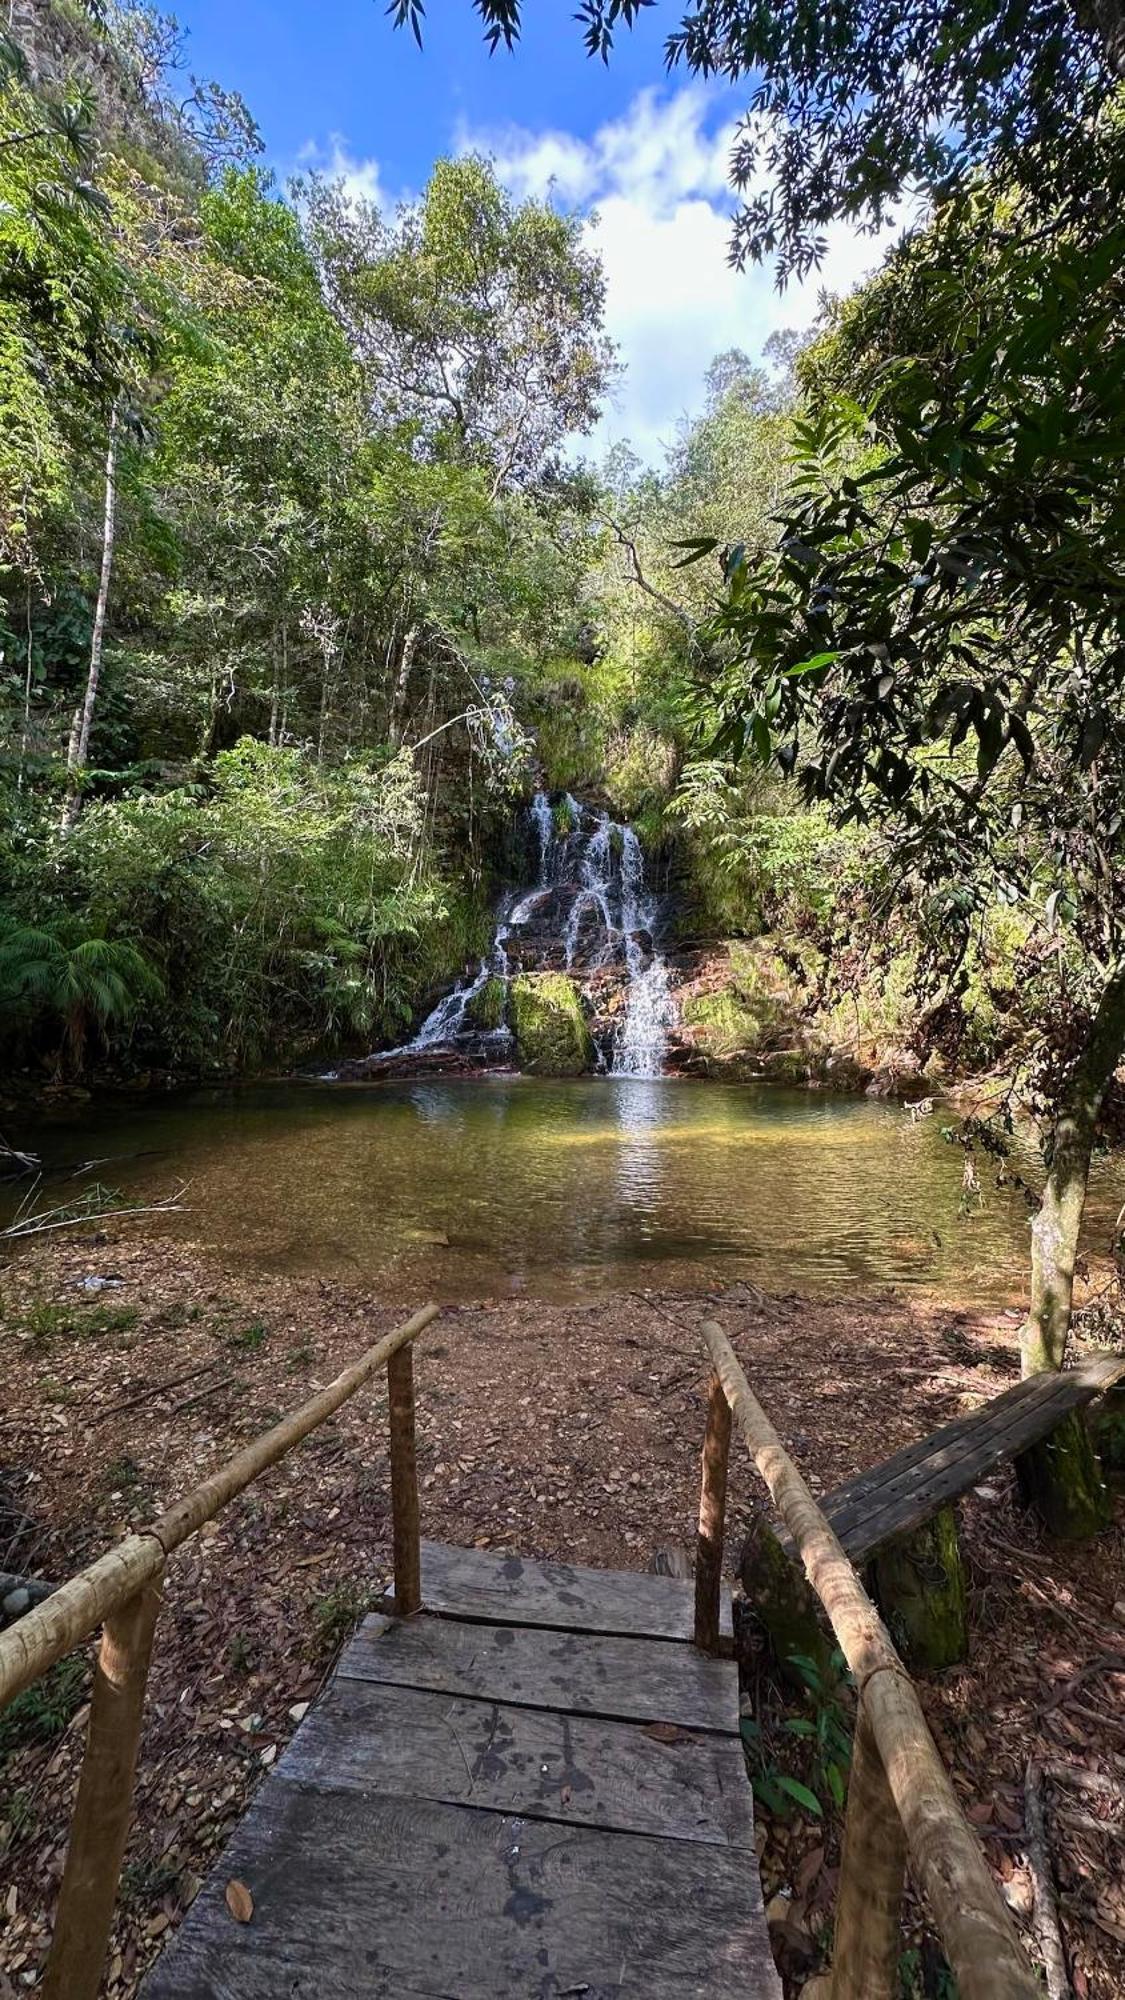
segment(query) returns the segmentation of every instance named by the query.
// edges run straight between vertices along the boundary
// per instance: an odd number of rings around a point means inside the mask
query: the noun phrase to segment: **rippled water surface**
[[[362,1088],[273,1086],[86,1112],[8,1138],[33,1142],[55,1163],[108,1155],[98,1177],[134,1197],[158,1197],[186,1178],[188,1213],[157,1223],[259,1267],[361,1279],[384,1289],[462,1299],[517,1292],[561,1298],[648,1284],[679,1288],[746,1277],[770,1289],[832,1292],[888,1283],[987,1305],[1017,1299],[1025,1284],[1029,1211],[1014,1191],[994,1188],[982,1163],[983,1206],[962,1214],[962,1154],[941,1137],[942,1111],[913,1126],[899,1105],[762,1086],[607,1078],[552,1083],[514,1077],[423,1081]],[[1091,1243],[1099,1248],[1125,1193],[1125,1166],[1119,1157],[1098,1164],[1091,1204]]]

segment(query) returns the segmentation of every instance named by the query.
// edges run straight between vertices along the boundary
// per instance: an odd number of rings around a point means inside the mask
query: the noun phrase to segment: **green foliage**
[[[105,1034],[126,1027],[146,1002],[157,999],[163,990],[161,981],[144,955],[132,943],[100,936],[76,936],[77,925],[63,921],[58,928],[0,927],[0,1033],[25,1044],[45,1025],[61,1028],[57,1065],[81,1072],[91,1032]]]
[[[269,1330],[264,1323],[257,1321],[234,1331],[229,1336],[228,1343],[232,1348],[246,1352],[255,1352],[263,1346],[268,1337]]]
[[[348,1638],[358,1623],[377,1603],[377,1593],[356,1579],[345,1579],[315,1600],[311,1608],[311,1651],[317,1660],[326,1661],[332,1658]]]
[[[759,260],[778,255],[782,278],[822,261],[828,224],[841,217],[879,225],[905,190],[944,188],[985,159],[1042,181],[1041,151],[1062,141],[1080,150],[1098,111],[1125,72],[1125,22],[1119,7],[1076,8],[1066,0],[1047,0],[1032,16],[989,0],[841,0],[828,25],[813,0],[697,0],[666,40],[667,60],[699,75],[753,80],[753,96],[734,151],[732,179],[746,200],[736,224],[736,253]],[[631,26],[648,0],[584,0],[577,13],[587,51],[606,59],[620,25]],[[512,46],[521,31],[520,0],[477,0],[488,43]],[[420,0],[396,0],[391,13],[420,37]]]
[[[29,1746],[51,1742],[62,1733],[85,1697],[89,1671],[84,1654],[73,1654],[56,1662],[0,1711],[0,1769],[16,1751]]]
[[[77,1302],[59,1302],[39,1301],[28,1307],[13,1324],[38,1343],[47,1343],[59,1339],[90,1339],[131,1332],[138,1322],[139,1310],[133,1306],[105,1304],[83,1305]]]
[[[740,1726],[756,1796],[771,1813],[780,1818],[791,1817],[793,1806],[820,1819],[827,1806],[841,1812],[845,1802],[851,1753],[850,1717],[840,1697],[842,1656],[835,1655],[833,1679],[827,1680],[811,1657],[793,1653],[786,1664],[806,1690],[805,1713],[787,1714],[780,1726],[782,1736],[802,1746],[802,1761],[810,1782],[795,1777],[780,1766],[776,1745],[767,1739],[755,1717],[743,1716]]]
[[[79,131],[14,53],[0,80],[0,391],[7,419],[0,445],[0,858],[7,923],[0,946],[0,1044],[8,1060],[69,1071],[219,1073],[400,1034],[484,941],[494,858],[527,759],[522,694],[578,644],[580,583],[594,543],[592,483],[559,456],[567,434],[592,426],[609,371],[600,269],[573,220],[546,204],[513,202],[484,161],[439,162],[423,199],[390,223],[318,181],[294,204],[245,158],[257,141],[241,100],[209,83],[174,97],[168,76],[178,37],[143,8],[66,19],[66,52],[99,79]],[[87,690],[93,733],[62,769]],[[116,448],[116,504],[106,515],[107,443]],[[108,618],[96,641],[93,604],[108,579]],[[56,838],[64,785],[68,834]]]

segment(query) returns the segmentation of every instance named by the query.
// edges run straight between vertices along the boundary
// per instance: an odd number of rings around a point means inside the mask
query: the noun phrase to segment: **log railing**
[[[876,1609],[839,1541],[753,1393],[723,1329],[712,1320],[701,1328],[713,1364],[703,1462],[696,1582],[696,1640],[711,1651],[717,1643],[728,1456],[732,1418],[794,1542],[856,1683],[858,1707],[845,1821],[831,1988],[833,2000],[890,2000],[897,1991],[901,1902],[907,1865],[931,1909],[963,2000],[1033,2000],[1040,1992],[976,1837],[965,1820],[929,1730],[916,1690]]]
[[[420,1607],[419,1519],[415,1461],[412,1343],[440,1310],[429,1304],[376,1344],[316,1395],[246,1447],[181,1501],[74,1577],[0,1635],[0,1708],[101,1626],[85,1748],[43,1991],[46,2000],[94,2000],[101,1984],[125,1843],[131,1819],[146,1684],[167,1556],[326,1420],[385,1364],[388,1378],[395,1598],[398,1611],[407,1615]]]

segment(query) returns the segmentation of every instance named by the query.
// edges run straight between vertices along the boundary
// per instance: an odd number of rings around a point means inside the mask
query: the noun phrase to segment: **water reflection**
[[[696,1286],[744,1276],[772,1288],[830,1291],[891,1283],[990,1304],[1019,1297],[1025,1281],[1029,1213],[1015,1192],[985,1186],[981,1212],[960,1214],[961,1155],[941,1139],[938,1116],[912,1126],[898,1106],[798,1091],[624,1078],[562,1083],[493,1078],[432,1080],[358,1090],[272,1086],[86,1115],[6,1137],[38,1146],[53,1161],[119,1155],[109,1179],[135,1196],[165,1193],[178,1175],[191,1180],[190,1211],[171,1226],[247,1263],[355,1277],[398,1292],[470,1298],[512,1291],[566,1297],[624,1285]],[[1090,1227],[1099,1244],[1125,1191],[1120,1160],[1101,1160],[1096,1168]]]

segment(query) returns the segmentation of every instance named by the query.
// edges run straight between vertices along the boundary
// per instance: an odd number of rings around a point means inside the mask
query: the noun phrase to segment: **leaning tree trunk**
[[[99,586],[91,638],[90,658],[84,699],[74,716],[68,748],[67,767],[67,788],[62,819],[62,831],[69,832],[77,821],[81,806],[81,774],[86,764],[100,678],[104,633],[113,561],[116,524],[116,470],[118,413],[115,405],[110,417],[105,468],[105,484],[103,538]]]
[[[1046,1185],[1032,1231],[1031,1310],[1020,1335],[1023,1375],[1062,1368],[1072,1312],[1075,1267],[1097,1121],[1105,1094],[1125,1045],[1125,959],[1111,969],[1084,1048],[1073,1071],[1055,1119]],[[1096,1532],[1107,1521],[1108,1504],[1099,1466],[1082,1416],[1072,1412],[1050,1435],[1018,1456],[1015,1466],[1024,1502],[1034,1506],[1050,1532],[1069,1539],[1081,1539]]]

